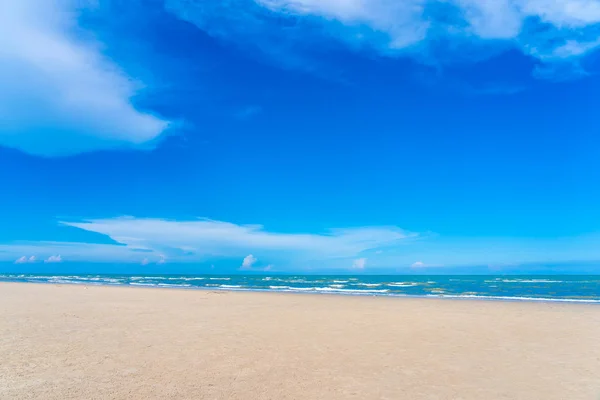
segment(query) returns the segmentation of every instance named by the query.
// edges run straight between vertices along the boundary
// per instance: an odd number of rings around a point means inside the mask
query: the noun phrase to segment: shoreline
[[[358,297],[366,297],[410,299],[450,300],[467,301],[496,302],[509,302],[575,304],[600,305],[600,299],[583,299],[539,297],[507,296],[461,295],[445,295],[441,294],[419,295],[415,295],[392,293],[361,293],[349,290],[344,292],[332,290],[297,290],[237,288],[228,287],[211,287],[193,286],[158,284],[117,284],[92,282],[88,283],[80,282],[31,282],[0,280],[0,284],[22,284],[45,285],[66,285],[78,287],[84,286],[101,287],[143,289],[177,290],[190,291],[199,291],[204,292],[208,291],[240,293],[267,293],[290,294],[325,296]]]

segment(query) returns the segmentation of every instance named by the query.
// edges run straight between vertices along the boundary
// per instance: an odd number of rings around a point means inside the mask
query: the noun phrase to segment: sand
[[[184,290],[2,283],[0,287],[0,399],[396,399],[496,399],[551,400],[600,399],[600,305],[575,304],[384,298],[290,294],[189,291]]]

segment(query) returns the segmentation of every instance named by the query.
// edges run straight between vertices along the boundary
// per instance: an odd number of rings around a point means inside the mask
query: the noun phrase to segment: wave
[[[168,278],[171,279],[180,279],[186,281],[194,281],[201,280],[205,280],[208,278],[202,277],[185,277],[181,278]]]
[[[558,280],[542,279],[496,279],[494,280],[487,280],[483,282],[490,283],[495,283],[499,282],[508,283],[564,283],[569,281]]]
[[[164,278],[153,276],[134,276],[130,277],[127,277],[127,279],[132,280],[149,280],[164,279]]]
[[[499,276],[481,277],[476,280],[470,279],[468,284],[460,285],[461,279],[455,279],[458,283],[451,283],[445,278],[441,278],[436,282],[434,277],[427,277],[433,280],[423,281],[409,277],[396,277],[407,281],[394,281],[392,277],[389,282],[374,282],[374,278],[336,277],[296,277],[272,276],[267,277],[203,276],[170,276],[84,275],[31,275],[15,273],[16,274],[0,274],[0,281],[58,284],[163,287],[186,288],[190,289],[295,292],[332,294],[379,295],[397,297],[423,297],[529,301],[600,303],[600,295],[597,289],[600,279],[593,275],[574,278],[558,276],[537,277],[533,276]],[[568,292],[552,292],[554,286],[562,283],[569,286]],[[535,287],[535,291],[527,290]]]
[[[80,282],[72,280],[64,279],[51,279],[47,281],[49,282],[47,283],[60,284],[87,284],[84,282]]]
[[[335,292],[354,293],[358,294],[365,293],[387,293],[390,291],[386,289],[380,290],[376,290],[362,289],[364,290],[356,289],[346,289],[339,287],[334,287],[334,285],[330,286],[320,287],[305,287],[283,286],[269,286],[269,289],[279,291],[290,291],[313,292]],[[344,286],[342,285],[335,285],[336,286]]]
[[[390,282],[392,283],[388,283],[387,286],[398,287],[411,287],[418,286],[418,283],[410,282]]]
[[[366,290],[348,289],[344,289],[329,287],[317,287],[313,288],[315,291],[332,292],[338,292],[353,293],[357,294],[378,293],[388,293],[389,291],[388,289],[376,290]]]
[[[190,287],[193,285],[187,284],[171,284],[159,283],[158,286],[163,287]]]

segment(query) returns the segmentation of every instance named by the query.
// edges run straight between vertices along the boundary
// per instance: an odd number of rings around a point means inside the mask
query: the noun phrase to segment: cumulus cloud
[[[389,56],[410,56],[424,61],[439,52],[429,50],[444,43],[464,61],[464,45],[520,49],[523,53],[536,57],[545,62],[578,58],[600,47],[600,2],[596,0],[435,0],[254,0],[232,0],[225,2],[201,0],[166,0],[167,9],[179,17],[193,23],[211,35],[255,48],[278,62],[294,64],[298,49],[318,47],[319,37],[327,36],[358,50],[370,48]],[[482,58],[474,52],[469,52],[476,61]]]
[[[23,256],[21,257],[16,260],[15,261],[16,264],[35,263],[37,259],[36,260],[36,256],[33,256],[33,255],[29,257]]]
[[[46,263],[59,263],[63,261],[61,255],[54,255],[50,256],[46,259],[43,261]]]
[[[0,145],[10,146],[37,155],[64,155],[93,150],[127,146],[140,146],[149,143],[160,135],[168,126],[168,122],[149,114],[136,110],[130,101],[139,87],[110,60],[101,53],[101,44],[92,39],[90,34],[82,31],[77,24],[77,7],[94,2],[83,2],[72,0],[26,0],[12,1],[0,1],[0,121]]]
[[[159,258],[159,254],[157,251],[140,249],[133,246],[132,247],[121,245],[71,242],[38,241],[36,242],[26,242],[6,244],[0,244],[0,261],[12,261],[17,257],[16,263],[35,262],[36,257],[19,256],[19,254],[30,254],[35,253],[42,259],[46,260],[60,253],[61,261],[66,257],[69,261],[80,262],[88,261],[101,262],[121,262],[140,263],[140,250],[145,251],[148,257],[153,256]]]
[[[357,269],[361,269],[361,270],[365,268],[367,259],[365,258],[359,258],[355,260],[354,261],[352,267],[352,268]]]
[[[245,257],[244,258],[241,267],[241,269],[251,269],[254,264],[255,264],[257,260],[256,256],[255,258],[252,254],[250,254]]]

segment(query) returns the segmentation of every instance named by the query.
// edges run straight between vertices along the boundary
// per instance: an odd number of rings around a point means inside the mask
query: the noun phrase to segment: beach
[[[596,304],[490,301],[217,291],[46,284],[0,283],[0,399],[251,399],[545,399],[567,400],[600,399],[600,306]]]

